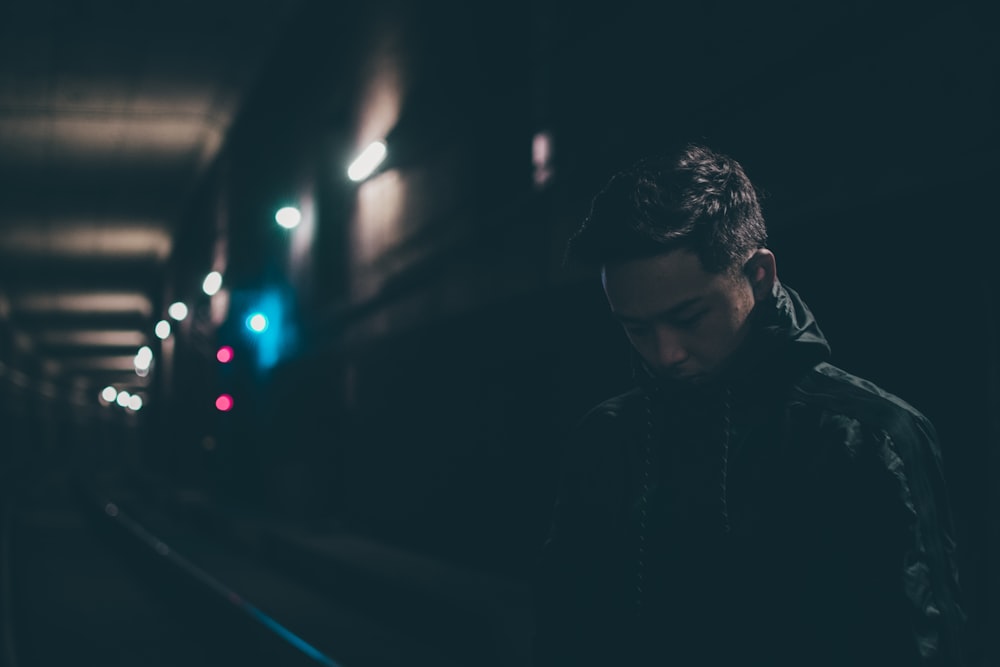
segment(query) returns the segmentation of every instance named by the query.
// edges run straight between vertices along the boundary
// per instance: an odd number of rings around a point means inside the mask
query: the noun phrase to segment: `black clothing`
[[[930,421],[904,401],[827,363],[829,348],[810,311],[793,290],[776,283],[771,300],[758,306],[752,331],[726,372],[709,387],[684,386],[639,371],[636,389],[596,406],[580,423],[569,444],[549,536],[542,550],[538,580],[535,667],[601,665],[892,666],[958,665],[959,633],[962,620],[951,521],[936,435]]]

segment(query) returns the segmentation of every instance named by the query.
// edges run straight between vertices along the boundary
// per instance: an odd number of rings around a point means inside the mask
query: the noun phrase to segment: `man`
[[[904,401],[828,363],[830,349],[808,307],[778,276],[755,190],[738,162],[702,146],[690,145],[675,154],[643,161],[615,177],[594,199],[589,217],[569,242],[568,256],[599,269],[612,314],[620,321],[635,352],[636,388],[590,410],[570,439],[549,535],[541,554],[534,667],[555,665],[902,666],[960,664],[959,630],[962,622],[952,529],[935,431],[926,418]]]

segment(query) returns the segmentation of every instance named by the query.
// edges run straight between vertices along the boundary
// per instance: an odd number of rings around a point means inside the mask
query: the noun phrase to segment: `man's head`
[[[746,337],[755,305],[768,298],[776,278],[774,255],[765,248],[767,234],[755,190],[738,162],[701,146],[691,145],[672,155],[647,159],[614,176],[593,201],[590,214],[569,243],[569,257],[599,268],[611,310],[622,323],[633,346],[654,373],[699,384],[721,372]]]

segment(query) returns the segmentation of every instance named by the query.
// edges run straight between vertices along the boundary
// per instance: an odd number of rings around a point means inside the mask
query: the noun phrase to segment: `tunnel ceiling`
[[[90,388],[113,382],[132,386],[142,382],[131,366],[137,348],[151,339],[173,236],[188,199],[225,140],[226,133],[245,96],[293,18],[297,2],[232,1],[180,2],[58,0],[0,3],[0,318],[6,331],[1,370],[19,375],[21,381]]]

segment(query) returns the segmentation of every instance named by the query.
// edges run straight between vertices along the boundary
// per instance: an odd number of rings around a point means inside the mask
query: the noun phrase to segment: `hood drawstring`
[[[638,527],[637,556],[635,578],[635,608],[637,616],[642,616],[645,583],[647,550],[647,522],[651,480],[654,464],[654,441],[655,437],[653,399],[659,392],[654,389],[644,392],[645,431],[642,449],[642,466],[638,504]],[[731,531],[728,503],[728,484],[729,450],[732,431],[732,389],[727,386],[723,395],[722,408],[722,446],[720,478],[720,497],[722,529],[725,535],[729,535]]]
[[[728,535],[731,530],[728,509],[728,485],[729,449],[731,434],[732,393],[730,388],[726,387],[723,403],[723,414],[722,421],[723,425],[722,442],[721,491],[721,499],[723,527],[724,533]]]
[[[653,391],[646,391],[644,404],[646,425],[643,441],[643,456],[640,494],[638,504],[638,536],[635,589],[635,606],[637,615],[642,616],[643,591],[646,560],[646,523],[649,499],[650,481],[653,465],[653,441],[654,435],[653,412]]]

